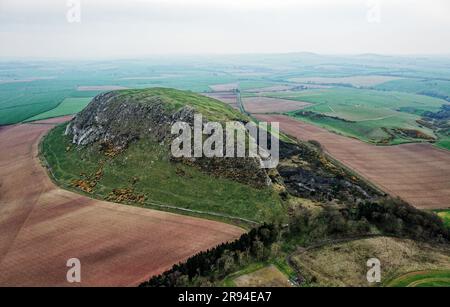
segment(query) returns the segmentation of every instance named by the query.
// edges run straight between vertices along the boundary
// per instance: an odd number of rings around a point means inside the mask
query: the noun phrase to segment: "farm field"
[[[312,104],[306,102],[294,101],[283,99],[263,97],[248,97],[242,99],[244,106],[246,111],[254,114],[269,113],[280,113],[298,110],[305,108]]]
[[[93,97],[99,93],[115,89],[161,87],[168,87],[199,92],[207,92],[211,90],[209,85],[236,82],[239,77],[229,73],[221,72],[221,67],[214,70],[181,63],[160,65],[160,61],[148,60],[128,60],[126,61],[70,61],[66,62],[52,61],[38,61],[18,62],[0,61],[0,125],[15,124],[55,108],[66,98],[82,98]],[[260,82],[258,76],[253,76],[251,81],[244,77],[243,86],[262,86],[274,84],[270,82]]]
[[[397,278],[388,283],[387,286],[392,287],[450,287],[450,270],[443,271],[435,270],[429,270],[427,271],[421,271],[408,273]]]
[[[92,99],[93,98],[66,98],[55,108],[27,119],[26,122],[28,122],[45,119],[50,118],[58,117],[75,114],[79,112],[87,106]]]
[[[378,85],[383,84],[387,82],[400,79],[401,78],[391,76],[369,75],[365,75],[361,76],[337,77],[314,77],[292,78],[288,81],[300,83],[325,84],[323,85],[331,84],[350,85],[359,88],[363,88],[372,87]]]
[[[450,102],[450,81],[446,80],[435,80],[426,78],[428,79],[404,79],[391,81],[378,85],[373,88],[388,91],[399,91],[404,92],[415,93],[444,99]]]
[[[66,98],[69,96],[72,90],[65,85],[60,83],[55,80],[39,80],[22,83],[10,83],[0,84],[0,125],[14,124],[41,113],[45,112],[54,108]]]
[[[314,104],[302,110],[309,112],[290,112],[289,115],[338,133],[360,139],[366,142],[385,144],[396,144],[430,140],[436,138],[433,131],[417,123],[421,115],[404,112],[411,109],[436,112],[446,101],[440,99],[407,93],[339,88],[332,89],[310,90],[294,93],[270,93],[265,96],[308,102]],[[405,135],[395,129],[402,129],[421,133],[416,137]]]
[[[270,121],[280,122],[280,129],[285,133],[302,140],[314,140],[320,142],[326,152],[345,165],[376,185],[383,190],[391,195],[398,196],[418,208],[425,209],[446,209],[450,207],[450,152],[438,149],[429,144],[406,144],[394,146],[374,146],[358,140],[335,134],[319,127],[299,121],[284,115],[254,115],[258,120],[272,122]]]
[[[216,99],[230,105],[231,106],[235,109],[239,109],[237,102],[237,94],[231,91],[225,91],[223,92],[216,92],[204,93],[203,95],[208,97]]]
[[[82,286],[134,286],[154,275],[162,272],[198,252],[215,246],[223,242],[233,240],[244,232],[241,228],[217,222],[146,209],[115,204],[91,199],[56,187],[49,178],[37,157],[38,143],[42,136],[58,123],[70,119],[64,118],[47,120],[37,124],[25,124],[0,128],[0,145],[11,150],[0,152],[0,272],[0,286],[66,286],[67,260],[74,257],[80,259],[82,266]]]
[[[244,91],[247,93],[254,93],[273,92],[279,92],[291,90],[297,86],[293,85],[286,85],[280,84],[282,85],[277,85],[262,87],[253,88],[249,88]]]
[[[226,84],[220,84],[210,85],[211,90],[217,92],[231,92],[239,87],[239,84],[237,83],[228,83]]]
[[[382,264],[381,281],[381,286],[408,286],[414,281],[401,276],[412,271],[427,271],[431,273],[435,270],[439,270],[450,267],[449,247],[445,245],[437,246],[432,246],[426,243],[409,240],[386,237],[377,237],[332,244],[297,253],[292,258],[298,269],[302,272],[311,285],[318,286],[370,286],[366,279],[367,268],[366,263],[369,258],[378,258]],[[422,279],[423,283],[432,281],[428,278],[433,277],[435,282],[442,286],[450,286],[449,274],[446,270],[444,274],[433,273],[426,277],[415,275],[415,281]]]

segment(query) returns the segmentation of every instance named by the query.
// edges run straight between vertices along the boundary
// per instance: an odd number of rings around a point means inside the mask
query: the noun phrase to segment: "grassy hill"
[[[129,144],[125,151],[117,153],[109,149],[105,151],[95,144],[83,146],[74,145],[70,136],[63,135],[67,125],[62,125],[51,131],[42,143],[42,153],[51,168],[52,175],[59,184],[67,188],[96,197],[122,203],[166,210],[173,210],[179,208],[190,210],[184,212],[188,214],[198,214],[212,218],[225,219],[230,216],[253,220],[258,222],[269,221],[281,221],[286,215],[279,194],[271,187],[257,188],[231,180],[203,172],[196,167],[171,161],[168,146],[149,135]],[[116,93],[110,104],[138,101],[144,105],[162,101],[167,111],[173,112],[187,105],[191,106],[210,120],[221,121],[241,119],[248,120],[245,116],[219,101],[190,92],[159,88],[142,90],[123,90]],[[115,125],[124,125],[119,114],[111,114],[117,119]],[[86,114],[80,113],[81,118]]]
[[[160,100],[164,102],[166,110],[175,111],[185,106],[190,106],[209,120],[212,121],[222,122],[236,120],[241,120],[248,121],[249,118],[225,104],[217,100],[189,91],[184,91],[167,88],[151,88],[147,89],[133,89],[116,91],[117,95],[114,101],[119,103],[124,100],[138,102],[143,104],[147,103],[151,104],[156,100]]]

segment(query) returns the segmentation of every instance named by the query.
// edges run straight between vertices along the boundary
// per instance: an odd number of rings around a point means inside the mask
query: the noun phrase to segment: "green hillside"
[[[279,195],[272,187],[256,188],[228,179],[220,178],[204,172],[193,166],[171,161],[168,145],[160,143],[150,137],[141,139],[130,144],[126,150],[117,154],[110,151],[101,151],[97,145],[79,147],[72,145],[70,136],[64,136],[65,124],[52,130],[44,140],[41,147],[43,156],[51,168],[54,179],[64,187],[107,200],[152,208],[172,210],[176,207],[196,211],[191,213],[208,217],[228,220],[228,216],[236,217],[260,222],[265,221],[281,221],[286,215]],[[235,110],[219,101],[189,92],[159,88],[144,90],[128,90],[118,91],[117,95],[111,103],[138,101],[143,104],[163,101],[167,109],[174,111],[185,105],[190,105],[210,119],[220,121],[246,118]]]

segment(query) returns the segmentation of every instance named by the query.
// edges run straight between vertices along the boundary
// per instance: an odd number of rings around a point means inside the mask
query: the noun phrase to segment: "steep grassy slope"
[[[56,181],[65,187],[112,201],[148,207],[161,206],[174,207],[222,215],[238,217],[258,221],[280,221],[286,216],[279,194],[270,186],[255,188],[250,184],[240,183],[235,180],[224,178],[213,171],[209,173],[195,166],[172,160],[167,139],[167,131],[160,128],[169,117],[188,105],[207,118],[214,121],[247,120],[247,118],[221,102],[189,92],[159,88],[144,90],[124,90],[102,96],[96,99],[69,124],[90,131],[97,128],[98,139],[92,137],[92,142],[78,146],[72,143],[73,137],[64,134],[66,126],[60,126],[50,132],[43,142],[42,150]],[[116,134],[114,140],[125,146],[119,150],[114,147],[112,142],[105,146],[103,135]],[[99,116],[106,116],[101,124],[96,122]],[[110,125],[105,131],[101,130],[104,125]],[[157,132],[150,134],[149,129]],[[130,137],[133,132],[137,133]]]

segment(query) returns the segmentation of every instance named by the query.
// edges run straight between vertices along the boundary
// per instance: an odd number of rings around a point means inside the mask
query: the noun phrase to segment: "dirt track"
[[[135,286],[152,275],[160,273],[177,263],[202,250],[210,248],[222,242],[235,239],[243,233],[243,229],[222,223],[94,200],[59,188],[53,184],[40,164],[37,155],[37,146],[40,139],[60,119],[47,121],[39,124],[27,124],[5,127],[0,130],[0,221],[0,286]],[[81,262],[81,284],[69,284],[66,280],[67,267],[66,263],[69,258],[78,258]]]
[[[409,144],[394,146],[376,146],[365,143],[358,140],[338,135],[321,128],[301,122],[283,115],[255,115],[259,120],[276,122],[280,122],[280,129],[286,133],[303,140],[318,140],[329,154],[366,178],[391,195],[398,196],[418,208],[425,209],[438,209],[450,207],[450,153],[436,148],[429,144]]]

